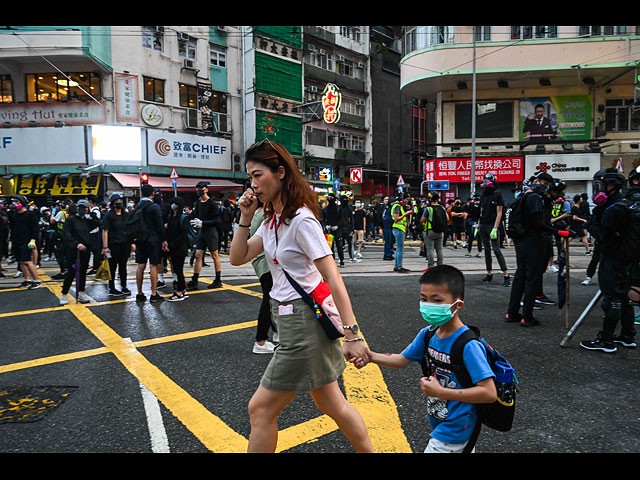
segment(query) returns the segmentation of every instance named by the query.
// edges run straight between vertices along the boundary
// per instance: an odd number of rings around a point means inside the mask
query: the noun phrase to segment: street
[[[227,255],[221,255],[223,289],[206,289],[213,279],[213,266],[203,268],[199,288],[185,301],[135,304],[135,263],[129,262],[129,286],[134,296],[114,299],[108,296],[107,282],[88,279],[86,291],[93,303],[58,306],[62,281],[50,280],[58,270],[55,262],[44,262],[40,270],[43,287],[34,291],[18,287],[23,278],[13,278],[15,265],[2,264],[8,277],[0,280],[0,391],[24,387],[73,387],[65,400],[37,421],[4,421],[0,415],[0,453],[206,453],[246,452],[250,428],[247,405],[271,356],[252,354],[261,290],[251,264],[232,268]],[[637,350],[620,348],[612,355],[580,349],[579,340],[594,338],[601,324],[602,310],[597,304],[565,347],[559,346],[567,331],[565,312],[552,305],[533,312],[542,325],[528,328],[504,322],[510,288],[505,288],[494,256],[494,282],[482,285],[485,258],[465,257],[466,249],[445,248],[445,263],[461,268],[466,278],[465,305],[460,314],[463,322],[480,327],[484,337],[514,365],[519,382],[514,429],[504,433],[483,428],[475,450],[480,453],[628,453],[640,451],[640,414],[637,409],[637,381],[640,364]],[[394,262],[382,261],[383,244],[367,242],[361,263],[349,263],[340,270],[350,295],[356,317],[369,348],[380,353],[399,353],[426,324],[418,312],[419,278],[426,263],[414,241],[405,245],[404,267],[412,271],[406,275],[392,272]],[[421,453],[427,445],[429,430],[425,399],[419,390],[420,366],[415,363],[402,370],[383,369],[371,363],[360,371],[349,365],[339,384],[363,416],[377,453]],[[295,453],[352,453],[353,449],[334,423],[317,409],[308,395],[300,394],[280,415],[278,452]],[[590,259],[576,243],[571,247],[570,317],[572,325],[599,289],[595,278],[592,286],[580,285]],[[545,295],[557,300],[557,274],[545,273]],[[503,250],[511,275],[515,272],[515,254],[513,246]],[[169,274],[167,288],[158,291],[167,299],[171,294]],[[143,289],[148,297],[150,289],[147,273]],[[189,280],[192,269],[186,266],[185,273]]]

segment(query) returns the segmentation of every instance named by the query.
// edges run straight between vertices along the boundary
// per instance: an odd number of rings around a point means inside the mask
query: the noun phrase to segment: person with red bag
[[[357,452],[374,452],[363,418],[341,391],[337,380],[346,367],[345,360],[365,364],[369,362],[368,351],[355,321],[349,296],[322,230],[317,195],[310,187],[287,150],[279,144],[265,139],[246,150],[246,167],[251,183],[238,202],[241,213],[238,229],[231,244],[230,263],[236,266],[248,263],[263,251],[273,277],[273,286],[270,293],[272,317],[279,334],[279,343],[249,404],[251,428],[248,452],[274,452],[277,446],[279,414],[300,392],[309,392],[318,407],[335,421]],[[344,326],[344,347],[339,338],[330,338],[314,311],[305,300],[324,280],[329,286]],[[264,205],[264,221],[252,237],[247,239],[250,226],[259,198]],[[302,296],[288,277],[289,275],[306,293]]]

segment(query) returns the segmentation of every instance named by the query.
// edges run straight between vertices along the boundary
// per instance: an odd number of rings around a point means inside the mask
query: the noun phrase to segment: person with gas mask
[[[506,321],[512,323],[518,323],[522,326],[536,326],[541,323],[533,316],[536,294],[539,288],[538,283],[546,268],[546,260],[548,253],[549,243],[545,235],[552,235],[557,234],[563,238],[569,235],[568,231],[555,229],[544,219],[544,210],[543,199],[553,179],[548,173],[540,173],[523,182],[523,190],[519,197],[520,210],[515,219],[511,217],[510,222],[519,223],[522,234],[512,238],[515,244],[517,267],[512,283]],[[522,304],[522,313],[519,312]],[[510,214],[515,215],[515,210]]]
[[[477,236],[485,251],[485,263],[487,274],[482,280],[484,282],[491,282],[493,277],[492,272],[492,262],[491,251],[495,255],[504,277],[503,284],[506,287],[510,286],[511,282],[506,263],[500,247],[500,242],[498,236],[498,231],[502,218],[504,207],[504,200],[501,192],[497,189],[496,182],[496,178],[493,174],[487,173],[484,177],[482,185],[484,189],[480,197],[481,212],[478,224],[478,231]]]
[[[618,344],[628,348],[635,348],[635,333],[633,313],[633,307],[629,299],[631,282],[630,267],[638,250],[638,244],[628,246],[628,237],[631,233],[632,214],[629,202],[623,200],[622,189],[626,183],[624,176],[615,167],[597,171],[593,178],[593,201],[598,206],[603,205],[603,211],[593,214],[599,224],[599,237],[601,241],[600,260],[598,271],[598,284],[603,296],[601,306],[604,312],[603,324],[595,339],[580,342],[581,348],[609,353],[616,353]],[[621,326],[621,333],[616,336],[614,332],[619,322]]]
[[[59,301],[60,305],[64,305],[68,303],[67,295],[73,282],[78,274],[78,280],[75,286],[79,303],[88,303],[92,300],[85,292],[86,279],[91,253],[91,231],[100,227],[100,221],[89,213],[90,206],[88,201],[83,199],[78,201],[77,205],[69,208],[71,214],[65,222],[63,230],[63,247],[65,248],[66,272]],[[79,273],[73,266],[79,259]]]
[[[190,215],[190,223],[198,232],[195,249],[195,264],[192,278],[187,285],[188,289],[198,289],[198,278],[203,266],[204,258],[205,254],[208,248],[214,263],[215,273],[215,279],[207,288],[220,288],[223,286],[221,280],[221,263],[219,255],[219,240],[217,227],[221,221],[220,209],[218,204],[208,194],[208,182],[204,181],[199,181],[196,186],[197,194],[199,198],[195,203],[192,211]]]
[[[131,242],[128,240],[126,232],[126,222],[127,214],[124,208],[124,200],[119,194],[115,194],[110,197],[109,205],[111,209],[102,217],[102,245],[103,243],[102,255],[107,257],[111,274],[111,278],[108,282],[110,296],[114,296],[131,295],[131,291],[127,287],[127,262],[131,252]],[[115,289],[116,269],[119,273],[121,290]]]
[[[39,232],[38,217],[36,213],[28,208],[29,201],[22,195],[18,194],[11,198],[11,204],[9,214],[10,239],[12,246],[12,252],[15,258],[18,263],[18,267],[25,279],[21,286],[31,289],[36,289],[42,286],[34,263],[34,251],[36,248],[36,241]]]

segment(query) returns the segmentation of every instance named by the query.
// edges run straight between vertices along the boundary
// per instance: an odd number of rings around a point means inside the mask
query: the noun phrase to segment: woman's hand
[[[241,211],[242,215],[248,218],[252,218],[258,206],[258,200],[253,188],[249,187],[243,194],[238,201],[238,205]]]

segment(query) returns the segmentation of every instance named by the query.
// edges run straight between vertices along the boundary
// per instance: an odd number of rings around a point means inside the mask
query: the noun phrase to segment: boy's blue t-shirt
[[[431,437],[446,443],[459,444],[467,442],[471,436],[477,420],[477,410],[474,404],[450,400],[444,400],[434,397],[427,397],[427,407],[432,430]],[[485,350],[481,343],[476,341],[470,341],[465,346],[463,353],[464,364],[474,384],[487,378],[495,377],[488,363]],[[454,342],[468,327],[464,325],[446,338],[438,338],[436,333],[430,341],[429,346],[433,354],[439,355],[441,360],[449,355]],[[400,353],[409,360],[420,363],[426,353],[425,342],[425,335],[429,326],[420,331],[412,342]],[[437,369],[436,376],[442,385],[448,388],[462,388],[454,372]]]

